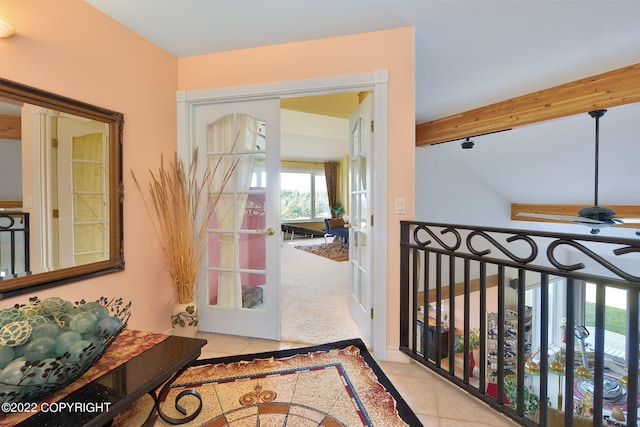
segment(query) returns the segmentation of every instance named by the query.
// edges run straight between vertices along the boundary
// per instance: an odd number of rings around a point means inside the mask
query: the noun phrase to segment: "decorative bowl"
[[[47,298],[42,301],[36,297],[29,299],[29,303],[0,310],[0,403],[37,401],[48,394],[58,390],[77,379],[93,365],[126,326],[130,315],[131,302],[125,304],[121,298],[108,299],[103,297],[93,302],[80,301],[73,303],[57,297]]]

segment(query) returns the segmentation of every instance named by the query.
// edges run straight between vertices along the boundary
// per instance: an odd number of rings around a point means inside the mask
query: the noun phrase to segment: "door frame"
[[[385,361],[387,350],[386,344],[387,326],[387,263],[386,256],[387,240],[386,236],[387,218],[387,132],[388,128],[387,117],[388,70],[378,70],[369,73],[241,86],[187,91],[177,91],[177,150],[179,158],[189,158],[192,151],[193,132],[189,120],[195,107],[202,103],[220,103],[244,100],[253,100],[278,97],[308,96],[342,92],[373,90],[375,131],[373,137],[372,199],[372,214],[375,220],[372,228],[372,261],[371,284],[374,314],[371,346],[375,357]]]

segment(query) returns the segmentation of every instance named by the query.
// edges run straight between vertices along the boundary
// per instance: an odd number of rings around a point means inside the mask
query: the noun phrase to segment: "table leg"
[[[154,420],[153,416],[155,412],[165,421],[173,425],[183,424],[193,420],[198,416],[202,408],[202,398],[198,392],[190,389],[184,390],[176,396],[174,403],[175,409],[186,417],[182,418],[174,418],[164,414],[160,406],[161,401],[168,391],[168,390],[175,381],[189,366],[187,365],[181,369],[175,374],[165,383],[157,394],[155,390],[148,393],[154,401],[154,405],[145,422],[143,425],[144,427],[151,426]],[[188,415],[186,409],[179,404],[179,401],[186,396],[195,396],[198,400],[198,406],[192,414]]]

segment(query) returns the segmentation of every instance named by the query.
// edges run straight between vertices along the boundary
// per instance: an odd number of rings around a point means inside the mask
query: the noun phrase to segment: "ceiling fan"
[[[594,206],[580,209],[576,216],[546,214],[526,213],[518,213],[517,216],[523,216],[536,218],[575,222],[579,224],[585,225],[591,228],[591,234],[598,234],[601,228],[612,226],[625,223],[640,223],[640,218],[615,218],[615,211],[609,208],[598,206],[598,190],[599,134],[599,119],[608,111],[605,109],[591,111],[588,114],[595,119],[595,175],[594,198]],[[640,231],[636,231],[636,235],[640,235]]]

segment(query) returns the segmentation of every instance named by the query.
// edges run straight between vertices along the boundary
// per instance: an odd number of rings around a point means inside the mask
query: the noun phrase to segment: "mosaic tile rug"
[[[161,406],[163,413],[172,418],[183,418],[174,405],[176,397],[185,390],[196,390],[202,398],[202,410],[198,416],[185,426],[330,426],[381,426],[385,427],[404,426],[421,426],[420,422],[368,352],[361,340],[349,340],[324,345],[276,352],[203,360],[189,369],[176,380]],[[115,420],[114,425],[142,425],[153,405],[152,398],[145,396]],[[197,399],[188,394],[177,402],[189,415],[199,404]],[[156,416],[155,425],[171,425]]]

